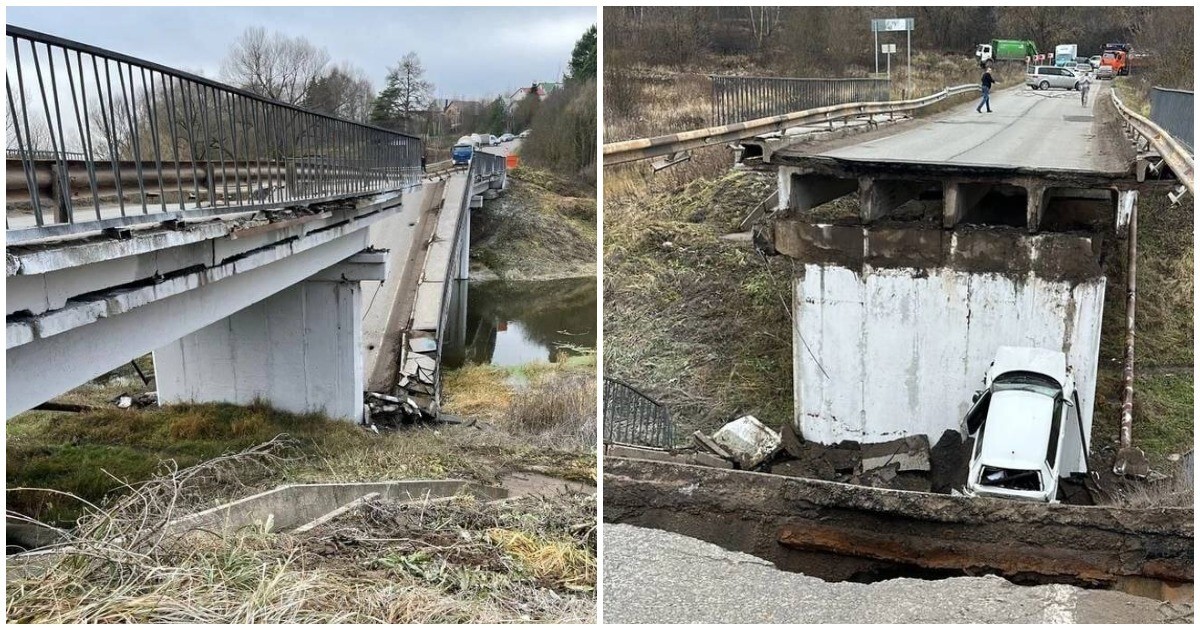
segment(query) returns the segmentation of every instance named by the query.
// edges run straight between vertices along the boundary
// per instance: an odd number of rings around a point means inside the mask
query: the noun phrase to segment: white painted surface
[[[304,281],[154,351],[159,404],[193,401],[247,404],[261,398],[277,408],[298,413],[323,412],[332,417],[358,421],[362,416],[363,378],[361,291],[357,282]]]
[[[927,435],[933,443],[948,429],[963,430],[960,424],[1000,345],[1017,345],[1060,349],[1066,354],[1078,388],[1085,434],[1090,436],[1105,282],[1102,277],[1075,285],[1028,276],[1017,279],[994,273],[970,273],[946,269],[876,269],[866,265],[861,273],[840,266],[807,264],[795,284],[794,377],[796,425],[805,438],[829,445],[842,440],[880,442],[910,435]],[[1072,441],[1076,445],[1064,455],[1064,469],[1083,467],[1077,436]]]
[[[66,322],[54,325],[56,334],[36,338],[28,335],[15,347],[13,336],[23,328],[9,325],[9,345],[6,355],[7,376],[6,414],[10,417],[194,331],[232,314],[361,251],[367,244],[367,230],[360,229],[281,256],[267,264],[252,264],[242,272],[238,263],[229,263],[230,271],[208,278],[211,270],[177,278],[183,290],[159,293],[163,285],[148,288],[150,294],[123,302],[118,295],[96,303],[96,310],[81,304],[80,312],[65,308],[63,317],[72,316],[79,320],[76,325]]]

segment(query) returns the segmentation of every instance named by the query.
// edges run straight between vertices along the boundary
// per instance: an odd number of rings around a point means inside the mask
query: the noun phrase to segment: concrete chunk
[[[743,469],[752,469],[764,462],[777,452],[781,446],[781,437],[753,416],[747,415],[730,422],[713,434],[713,440],[728,451],[735,462]]]
[[[891,466],[896,466],[896,472],[909,471],[930,471],[930,447],[928,437],[923,435],[905,437],[887,442],[861,445],[861,465],[864,472]]]

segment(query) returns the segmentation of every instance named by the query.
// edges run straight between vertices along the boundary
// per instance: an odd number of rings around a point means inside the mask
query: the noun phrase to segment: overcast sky
[[[217,78],[220,64],[232,42],[249,26],[261,26],[293,36],[301,36],[328,50],[334,62],[348,61],[364,70],[379,90],[388,68],[409,51],[415,51],[425,66],[427,79],[434,83],[437,97],[487,97],[509,92],[534,81],[557,81],[565,70],[575,41],[597,20],[595,7],[460,7],[456,8],[384,7],[116,7],[104,8],[7,7],[7,23],[59,36]]]

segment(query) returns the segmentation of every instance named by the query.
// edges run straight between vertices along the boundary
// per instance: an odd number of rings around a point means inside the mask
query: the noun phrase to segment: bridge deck
[[[1062,90],[1036,91],[1023,87],[997,92],[991,97],[993,113],[976,113],[977,100],[955,107],[945,113],[896,130],[816,148],[789,148],[776,153],[773,162],[791,164],[821,161],[863,166],[888,165],[965,170],[996,170],[1025,172],[1031,174],[1065,173],[1119,176],[1128,175],[1131,165],[1120,129],[1104,111],[1108,104],[1096,106],[1108,97],[1108,86],[1093,84],[1088,106],[1081,106],[1079,92]]]

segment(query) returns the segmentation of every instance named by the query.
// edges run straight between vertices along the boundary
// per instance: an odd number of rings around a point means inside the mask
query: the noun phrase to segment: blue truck
[[[469,164],[475,149],[474,145],[469,137],[463,137],[451,148],[451,159],[453,164],[457,166]]]

